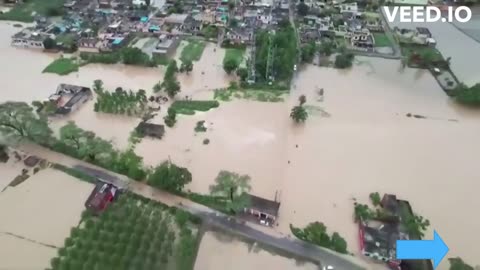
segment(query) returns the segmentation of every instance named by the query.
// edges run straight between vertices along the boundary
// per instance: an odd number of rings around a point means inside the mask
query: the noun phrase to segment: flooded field
[[[451,220],[464,220],[465,216],[480,207],[480,203],[471,200],[478,188],[477,180],[480,174],[476,169],[476,157],[480,151],[480,146],[476,141],[476,136],[480,131],[477,122],[480,116],[480,111],[470,111],[452,103],[441,90],[429,74],[410,69],[397,73],[399,62],[386,60],[358,58],[366,63],[346,73],[332,69],[309,67],[300,73],[291,101],[296,103],[296,95],[307,94],[307,105],[314,105],[328,113],[330,117],[312,116],[304,125],[290,129],[286,145],[290,165],[286,166],[282,195],[279,230],[287,233],[289,223],[303,225],[315,220],[323,221],[331,231],[337,231],[347,239],[350,252],[358,253],[357,228],[352,222],[353,210],[353,198],[368,203],[368,194],[373,191],[395,193],[401,198],[409,200],[415,211],[430,219],[432,225],[425,237],[431,238],[433,229],[437,230],[450,247],[449,256],[460,256],[473,264],[479,264],[477,253],[469,247],[480,241],[475,231],[480,224],[480,218],[469,215],[468,221],[460,226]],[[316,102],[316,86],[326,89],[324,102]],[[428,119],[407,118],[406,113],[425,115]],[[439,269],[447,269],[448,263],[444,261]]]
[[[198,270],[229,269],[233,270],[254,269],[267,269],[290,270],[314,270],[319,267],[311,263],[301,262],[297,262],[296,260],[280,256],[267,251],[255,245],[246,243],[238,239],[220,233],[212,232],[207,232],[203,237],[201,242],[194,269]]]
[[[136,153],[142,156],[148,165],[155,165],[169,158],[176,164],[188,167],[193,177],[192,183],[187,187],[195,192],[208,193],[208,188],[212,183],[220,170],[228,170],[251,176],[255,194],[274,199],[275,193],[275,187],[282,183],[283,172],[280,168],[287,164],[285,153],[285,144],[286,136],[285,131],[290,123],[288,117],[286,104],[280,103],[263,103],[247,101],[235,101],[221,104],[219,108],[191,116],[180,116],[174,128],[167,130],[165,136],[161,141],[145,138],[136,147]],[[207,131],[203,133],[195,133],[194,129],[196,122],[202,120],[206,121]],[[202,144],[205,137],[211,141],[208,145]]]
[[[9,187],[0,194],[0,232],[14,234],[38,242],[48,245],[57,246],[63,246],[63,241],[69,234],[72,227],[77,226],[84,208],[84,204],[93,187],[93,185],[81,181],[63,173],[52,169],[47,169],[39,172],[15,187]]]
[[[0,269],[45,269],[50,266],[50,259],[56,256],[57,250],[54,248],[44,246],[40,244],[36,244],[24,239],[21,239],[10,235],[0,234],[0,259]]]

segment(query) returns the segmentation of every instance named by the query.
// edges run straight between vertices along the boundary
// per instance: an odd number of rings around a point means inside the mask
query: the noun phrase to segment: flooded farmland
[[[474,200],[480,174],[476,161],[480,148],[478,141],[480,112],[458,106],[445,95],[429,72],[401,67],[399,61],[358,57],[358,64],[351,70],[345,71],[309,66],[302,69],[295,79],[291,96],[286,102],[266,103],[239,100],[230,102],[222,102],[219,108],[192,116],[179,116],[175,127],[167,130],[163,140],[142,139],[135,151],[144,157],[145,163],[153,166],[169,158],[179,165],[188,167],[194,178],[187,188],[205,194],[220,170],[229,170],[252,176],[252,193],[272,200],[277,190],[281,201],[279,226],[274,229],[286,235],[290,233],[288,225],[303,226],[312,221],[322,221],[332,232],[336,231],[347,239],[349,251],[358,254],[357,229],[352,220],[354,198],[367,203],[369,193],[375,191],[393,193],[410,202],[415,211],[429,219],[432,224],[425,237],[430,239],[435,228],[451,249],[448,256],[460,256],[473,265],[480,264],[474,246],[480,239],[475,230],[480,226],[480,218],[466,213],[475,213],[480,203]],[[0,66],[2,76],[0,100],[32,101],[45,99],[61,82],[90,86],[95,79],[102,79],[109,90],[118,87],[151,90],[152,86],[163,78],[163,67],[151,69],[120,66],[90,65],[80,68],[80,72],[62,76],[40,73],[56,56],[10,47],[9,36],[18,29],[0,22],[0,62],[10,64]],[[194,71],[189,75],[179,75],[184,93],[203,100],[212,97],[211,89],[228,85],[229,78],[220,67],[224,52],[209,44],[201,60],[194,63]],[[52,123],[56,127],[71,119],[76,121],[80,127],[92,130],[104,138],[113,140],[118,147],[124,147],[129,134],[139,120],[93,113],[91,102],[70,116]],[[207,234],[200,250],[196,269],[222,269],[231,257],[225,255],[213,262],[205,254],[232,249],[246,257],[252,256],[268,265],[278,265],[279,269],[311,269],[297,267],[294,262],[272,261],[270,253],[262,252],[251,255],[244,244],[223,244]],[[49,214],[25,208],[25,215],[20,220],[12,217],[17,214],[8,211],[0,219],[9,218],[7,223],[0,223],[43,240],[61,244],[64,231],[52,237],[51,232],[30,232],[23,224],[27,218],[37,217],[42,220]],[[304,125],[294,125],[289,117],[289,112],[300,94],[306,94],[310,117]],[[44,181],[41,188],[45,194],[51,186],[64,192],[84,188]],[[455,71],[462,80],[474,83],[478,69],[471,68],[468,72]],[[36,200],[36,195],[20,193],[8,198],[8,204],[17,203],[21,200]],[[452,65],[469,65],[474,60],[443,53],[452,57]],[[199,120],[207,121],[207,132],[195,134],[194,127]],[[78,206],[59,205],[68,208],[79,218]],[[322,102],[315,91],[324,87],[325,94]],[[423,115],[425,119],[406,117],[408,113]],[[447,269],[448,264],[445,260],[440,266],[442,270]],[[17,188],[25,188],[34,177]],[[245,259],[239,266],[249,268]],[[52,181],[65,181],[53,175]],[[153,121],[164,122],[158,115]],[[0,200],[6,200],[5,194],[0,194]],[[210,144],[202,144],[207,137]],[[46,229],[51,225],[42,224]]]

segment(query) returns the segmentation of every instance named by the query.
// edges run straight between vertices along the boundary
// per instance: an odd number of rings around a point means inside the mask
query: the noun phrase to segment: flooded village
[[[475,247],[480,219],[474,214],[480,203],[474,200],[478,177],[477,162],[480,109],[467,101],[480,79],[480,71],[473,66],[480,54],[480,44],[469,31],[450,23],[411,24],[387,22],[378,2],[324,1],[155,1],[151,0],[59,1],[43,6],[40,0],[8,1],[0,5],[0,70],[2,91],[0,95],[0,254],[0,269],[191,269],[198,270],[266,268],[289,269],[434,269],[431,260],[398,260],[395,253],[395,240],[432,239],[435,230],[450,249],[437,269],[473,269],[480,264]],[[417,5],[444,5],[425,1],[415,1]]]

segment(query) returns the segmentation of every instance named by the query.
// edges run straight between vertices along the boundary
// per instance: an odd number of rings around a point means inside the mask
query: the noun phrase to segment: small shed
[[[154,137],[160,139],[163,137],[165,130],[164,125],[155,124],[143,122],[142,122],[136,127],[136,131],[142,136],[147,136]]]
[[[249,198],[250,204],[248,207],[244,208],[244,212],[256,217],[259,223],[268,226],[273,226],[278,216],[280,204],[279,202],[266,199],[249,194],[247,194]]]

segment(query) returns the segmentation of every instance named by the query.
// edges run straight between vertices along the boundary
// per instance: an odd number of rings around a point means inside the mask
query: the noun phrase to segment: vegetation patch
[[[243,48],[227,48],[226,51],[223,61],[223,66],[225,71],[230,74],[232,72],[238,68],[242,62],[245,51],[245,49]]]
[[[374,32],[373,34],[375,41],[375,47],[391,47],[392,45],[392,43],[390,41],[390,40],[385,33],[380,33]]]
[[[82,225],[77,228],[72,228],[70,236],[65,241],[65,246],[59,249],[57,257],[51,260],[51,270],[66,269],[140,269],[192,270],[198,247],[198,229],[196,225],[200,220],[189,213],[173,208],[168,208],[160,203],[149,200],[130,193],[120,195],[118,199],[111,204],[107,210],[97,217],[87,214],[83,215]]]
[[[207,128],[205,126],[205,121],[198,121],[196,124],[195,128],[194,129],[195,132],[206,132],[207,130]]]
[[[343,254],[348,254],[347,248],[347,244],[344,238],[342,238],[336,231],[330,236],[327,232],[327,227],[322,223],[318,222],[314,222],[309,224],[303,229],[297,228],[290,224],[290,228],[293,235],[302,240],[316,245],[330,249]]]
[[[73,60],[69,58],[58,58],[48,65],[43,71],[43,73],[54,73],[60,75],[66,75],[73,72],[77,72],[79,68],[79,66],[76,62],[76,60]]]
[[[259,31],[256,35],[256,57],[255,55],[256,63],[255,67],[258,74],[258,80],[265,82],[271,80],[270,76],[275,75],[275,80],[286,81],[290,81],[293,74],[293,67],[297,58],[297,41],[295,31],[288,20],[279,23],[279,29],[275,33],[264,30]],[[269,54],[271,48],[275,48],[275,56],[269,64]],[[270,70],[269,74],[266,74],[266,70]],[[271,69],[267,69],[267,66],[271,66]]]
[[[213,108],[217,108],[219,106],[219,102],[215,100],[183,100],[179,101],[176,101],[169,107],[176,111],[176,113],[181,114],[191,115],[195,114],[195,111],[207,111]]]
[[[227,88],[222,89],[218,89],[214,90],[214,99],[225,101],[230,101],[234,99],[242,99],[258,101],[263,102],[283,102],[284,100],[283,96],[288,93],[288,91],[280,90],[274,90],[266,89],[262,90],[252,89],[245,89]]]
[[[31,0],[29,1],[24,1],[21,3],[17,3],[12,9],[7,12],[0,15],[0,20],[6,20],[26,22],[33,22],[34,18],[33,14],[34,12],[41,15],[46,16],[61,16],[64,12],[63,8],[64,0],[51,0],[47,1],[43,0]]]
[[[480,84],[476,84],[475,86],[469,87],[462,85],[455,91],[455,97],[456,101],[461,102],[459,103],[475,106],[479,106],[480,104]]]
[[[188,41],[188,43],[183,49],[181,53],[180,59],[182,62],[191,61],[198,61],[200,60],[203,53],[203,51],[206,45],[204,41],[197,40],[192,39]]]
[[[106,53],[96,53],[80,52],[80,58],[87,63],[115,64],[120,62],[127,65],[133,65],[140,66],[153,67],[157,66],[157,61],[148,55],[143,52],[139,48],[125,47],[118,51]]]
[[[117,88],[113,93],[103,88],[103,82],[100,80],[95,80],[93,89],[97,95],[97,99],[94,108],[95,112],[100,112],[118,114],[125,114],[131,116],[142,116],[145,112],[147,108],[147,99],[145,90],[140,89],[135,94],[132,90],[126,91],[121,88]]]
[[[432,65],[445,64],[445,60],[440,52],[435,48],[429,46],[408,44],[404,43],[400,43],[401,47],[402,54],[405,58],[408,66],[413,67],[420,67],[424,68]]]

